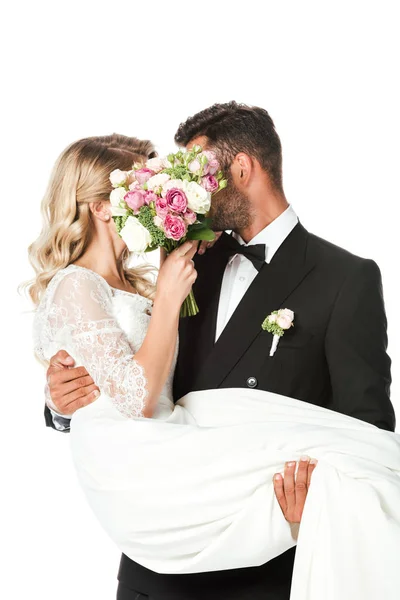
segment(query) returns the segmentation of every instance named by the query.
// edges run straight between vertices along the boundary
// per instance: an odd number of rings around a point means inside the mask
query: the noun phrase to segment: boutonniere
[[[287,308],[274,311],[269,315],[268,315],[262,324],[262,329],[274,334],[269,356],[272,357],[276,351],[280,338],[284,335],[285,331],[294,326],[294,312]]]

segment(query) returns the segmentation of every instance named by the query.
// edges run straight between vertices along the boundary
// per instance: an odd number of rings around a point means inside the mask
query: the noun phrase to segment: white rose
[[[127,183],[128,185],[133,183],[137,181],[136,180],[135,172],[136,171],[132,170],[128,172],[127,173],[126,185]]]
[[[288,309],[280,309],[278,312],[276,323],[284,330],[290,329],[293,323],[294,315],[293,311],[292,311]]]
[[[153,190],[157,189],[161,187],[169,180],[170,180],[170,176],[167,174],[160,173],[160,174],[155,175],[148,180],[147,183],[147,189],[149,190]]]
[[[130,252],[139,253],[144,253],[151,244],[152,239],[148,230],[141,224],[137,218],[129,216],[124,226],[121,230],[120,234],[127,246]]]
[[[124,216],[126,215],[128,211],[126,209],[114,206],[112,206],[111,209],[111,213],[113,217],[120,216]]]
[[[276,322],[277,318],[277,315],[275,314],[271,314],[268,316],[268,320],[271,324]]]
[[[277,312],[280,316],[284,316],[290,320],[293,321],[294,319],[294,313],[292,310],[288,309],[284,308],[286,309],[281,309]]]
[[[126,171],[123,171],[119,169],[115,169],[110,175],[110,181],[114,188],[125,183],[129,175]]]
[[[162,228],[163,224],[163,222],[162,218],[157,215],[155,215],[153,220],[155,225],[160,228]]]
[[[195,182],[190,182],[184,181],[184,190],[188,200],[188,207],[193,211],[198,214],[206,214],[210,210],[211,204],[211,194],[208,192],[201,186]]]
[[[120,203],[124,198],[127,193],[127,191],[122,187],[117,187],[111,192],[110,197],[110,201],[112,206],[118,207]]]
[[[165,158],[159,157],[154,157],[156,158],[149,159],[146,163],[146,168],[150,169],[156,173],[158,173],[164,169],[172,167],[169,161]]]

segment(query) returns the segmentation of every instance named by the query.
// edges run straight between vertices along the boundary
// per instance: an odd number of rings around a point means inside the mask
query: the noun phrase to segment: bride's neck
[[[91,270],[102,276],[112,287],[131,288],[125,277],[122,268],[122,257],[125,247],[121,239],[116,242],[111,239],[104,239],[100,240],[98,236],[95,235],[85,251],[81,256],[74,264]]]

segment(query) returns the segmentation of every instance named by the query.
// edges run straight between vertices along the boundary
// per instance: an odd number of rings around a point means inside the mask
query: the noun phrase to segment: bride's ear
[[[89,208],[94,218],[96,218],[102,221],[106,222],[110,221],[111,217],[109,207],[109,203],[100,201],[94,202],[89,203]]]

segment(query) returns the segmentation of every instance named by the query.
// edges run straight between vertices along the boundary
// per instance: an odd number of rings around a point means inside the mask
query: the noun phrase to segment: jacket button
[[[247,386],[250,388],[255,388],[258,384],[258,382],[256,378],[254,377],[249,377],[247,380]]]

